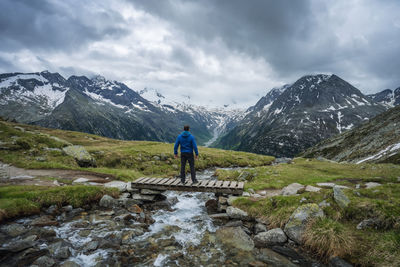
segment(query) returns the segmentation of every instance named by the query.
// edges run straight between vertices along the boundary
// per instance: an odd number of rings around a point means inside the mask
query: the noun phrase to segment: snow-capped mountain
[[[385,106],[374,101],[363,95],[359,90],[335,75],[320,75],[308,75],[301,78],[291,85],[287,85],[279,89],[273,89],[254,106],[248,109],[249,113],[235,128],[224,136],[216,143],[216,147],[235,149],[277,156],[293,156],[319,142],[336,134],[341,133],[369,120],[369,119],[386,110]]]
[[[375,101],[389,106],[389,107],[393,107],[399,105],[400,105],[400,87],[394,90],[388,89],[382,91],[375,94],[368,95],[368,97],[369,97]]]
[[[101,76],[96,76],[90,79],[84,76],[72,76],[66,79],[59,74],[45,71],[38,73],[13,73],[0,75],[0,116],[26,123],[37,124],[42,126],[93,133],[113,138],[164,141],[173,141],[185,124],[189,124],[195,133],[199,143],[205,143],[224,131],[233,127],[240,118],[241,111],[218,110],[172,101],[167,102],[162,95],[158,93],[152,99],[148,89],[139,93],[119,82],[107,80]]]

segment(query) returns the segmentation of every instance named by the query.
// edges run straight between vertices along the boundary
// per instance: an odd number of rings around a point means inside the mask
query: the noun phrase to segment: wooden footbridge
[[[138,179],[131,184],[132,188],[143,189],[165,190],[180,191],[203,192],[225,193],[228,194],[241,195],[243,192],[244,182],[230,181],[221,181],[208,179],[206,180],[201,180],[197,183],[193,184],[191,180],[186,180],[185,184],[181,184],[180,178],[149,178],[144,177]]]

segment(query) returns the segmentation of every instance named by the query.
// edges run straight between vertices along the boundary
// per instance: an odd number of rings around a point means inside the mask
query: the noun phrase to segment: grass
[[[0,161],[23,168],[42,169],[64,169],[83,170],[111,174],[119,179],[127,181],[145,176],[172,177],[178,174],[180,161],[173,157],[173,144],[144,141],[122,141],[79,132],[42,128],[37,126],[16,124],[8,122],[0,121],[0,141],[5,142],[4,149],[0,150]],[[228,151],[203,147],[199,147],[200,158],[196,163],[196,169],[200,170],[212,167],[248,166],[253,167],[271,164],[273,157],[244,152]],[[96,160],[98,168],[80,168],[73,158],[66,155],[61,151],[53,150],[53,148],[60,149],[68,144],[83,145],[86,149]],[[15,128],[15,126],[24,127],[25,133]],[[48,148],[52,148],[50,152]]]
[[[271,189],[279,189],[296,182],[306,185],[314,185],[320,182],[335,182],[339,184],[349,185],[360,181],[367,182],[373,181],[376,182],[396,182],[400,174],[400,166],[392,164],[362,164],[358,165],[352,164],[336,163],[328,161],[321,161],[313,159],[296,158],[292,164],[282,164],[271,166],[264,166],[246,170],[253,177],[252,180],[246,183],[246,188],[253,188],[254,190]],[[220,179],[229,180],[236,180],[244,170],[235,171],[226,170],[217,170],[217,174]]]
[[[4,186],[0,188],[0,219],[7,219],[20,216],[25,216],[39,213],[42,207],[47,207],[51,205],[56,205],[60,206],[67,205],[71,205],[75,207],[80,207],[89,203],[98,201],[105,193],[116,197],[120,193],[115,189],[91,186],[70,186],[56,187],[30,186]]]
[[[253,217],[261,217],[269,222],[269,227],[284,227],[293,211],[302,204],[327,202],[330,206],[322,208],[326,217],[309,223],[303,237],[304,247],[316,256],[326,261],[333,256],[339,256],[346,259],[354,264],[362,266],[400,266],[400,166],[392,164],[347,164],[324,161],[296,158],[293,164],[284,164],[251,168],[244,170],[217,170],[218,179],[237,180],[241,177],[250,177],[244,188],[257,190],[280,189],[295,182],[305,185],[315,185],[319,182],[332,182],[349,186],[354,189],[343,190],[351,201],[348,207],[344,209],[340,208],[335,202],[332,189],[323,189],[319,192],[302,192],[298,195],[290,196],[278,196],[256,199],[249,197],[240,197],[234,201],[234,205],[246,211]],[[376,228],[361,230],[355,228],[362,220],[371,218],[376,219]],[[380,182],[381,186],[369,189],[362,187],[355,190],[355,184],[363,185],[369,181]]]

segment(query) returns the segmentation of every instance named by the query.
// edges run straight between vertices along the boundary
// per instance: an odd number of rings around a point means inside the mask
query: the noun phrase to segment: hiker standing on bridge
[[[197,183],[198,182],[196,178],[195,169],[195,165],[194,158],[198,159],[198,151],[196,142],[194,136],[190,134],[190,129],[189,125],[184,125],[184,131],[177,137],[174,148],[174,154],[175,158],[178,158],[178,148],[180,144],[181,156],[181,171],[180,175],[182,183],[185,183],[185,179],[186,175],[185,172],[186,162],[189,162],[191,174],[191,178],[193,183]],[[194,157],[193,151],[194,149],[195,155]]]

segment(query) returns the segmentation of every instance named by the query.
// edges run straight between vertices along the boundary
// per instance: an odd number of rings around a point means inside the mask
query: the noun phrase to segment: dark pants
[[[195,169],[194,162],[194,154],[192,153],[181,153],[181,180],[183,180],[184,181],[186,176],[185,174],[185,170],[186,162],[188,161],[190,166],[191,178],[193,183],[196,179]]]

